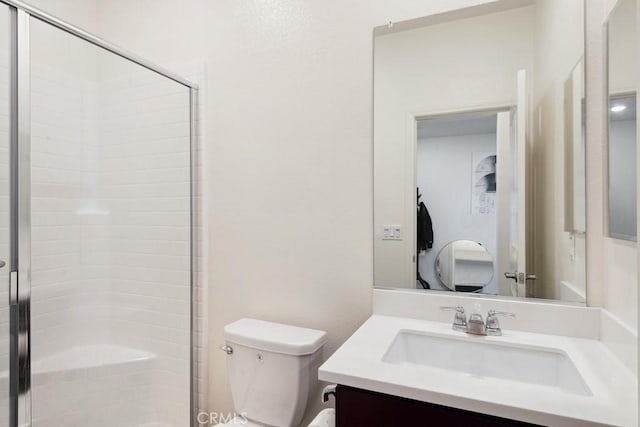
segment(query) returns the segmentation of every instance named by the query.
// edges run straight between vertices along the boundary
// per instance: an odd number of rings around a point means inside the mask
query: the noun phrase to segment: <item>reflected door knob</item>
[[[512,280],[523,282],[527,280],[536,280],[536,277],[537,278],[535,274],[528,274],[516,272],[505,272],[504,274],[505,278],[510,279],[514,279]]]
[[[219,346],[219,349],[224,352],[228,355],[232,355],[233,353],[233,348],[230,346],[226,345],[223,345]]]
[[[0,260],[0,268],[3,268],[6,264],[6,262],[2,260]]]

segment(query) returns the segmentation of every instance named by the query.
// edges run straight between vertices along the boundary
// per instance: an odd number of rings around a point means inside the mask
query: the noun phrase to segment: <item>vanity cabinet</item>
[[[522,422],[419,401],[346,386],[338,385],[336,389],[336,427],[361,427],[428,426],[466,425],[471,426],[533,426],[535,425]]]

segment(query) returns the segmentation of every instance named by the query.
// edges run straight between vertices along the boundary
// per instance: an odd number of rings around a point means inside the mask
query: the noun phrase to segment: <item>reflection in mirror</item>
[[[480,112],[468,114],[454,114],[422,119],[417,122],[416,176],[418,196],[418,239],[416,263],[419,284],[426,289],[433,289],[463,291],[467,289],[459,283],[436,280],[437,273],[434,269],[446,248],[452,249],[452,241],[463,242],[472,241],[481,247],[490,260],[497,252],[497,216],[496,211],[497,179],[498,112]],[[494,277],[485,293],[498,294],[497,281]],[[469,281],[476,283],[484,282],[483,286],[473,288],[474,293],[489,283],[478,279]],[[422,233],[426,221],[434,232]],[[432,241],[422,242],[423,235],[436,237]],[[509,143],[509,130],[501,143]],[[493,275],[493,261],[491,270]]]
[[[586,177],[585,164],[586,160],[585,137],[585,100],[583,61],[580,60],[565,83],[564,123],[565,141],[564,161],[565,207],[564,231],[574,235],[583,235],[586,231]]]
[[[494,281],[494,266],[493,259],[485,247],[483,247],[480,243],[468,240],[458,240],[448,244],[441,249],[436,259],[435,268],[440,283],[448,289],[453,291],[470,292],[478,292]]]
[[[620,0],[608,19],[608,73],[609,77],[608,134],[609,207],[608,216],[609,220],[608,224],[609,236],[614,238],[637,241],[636,175],[637,115],[636,103],[637,91],[637,67],[636,42],[637,38],[636,21],[636,0]]]
[[[583,0],[543,1],[501,1],[376,28],[374,42],[374,282],[376,286],[440,291],[473,292],[489,295],[547,298],[585,303],[585,202],[584,157]],[[450,258],[457,241],[476,242],[485,259],[476,270],[460,259],[459,282],[453,274],[458,264]]]

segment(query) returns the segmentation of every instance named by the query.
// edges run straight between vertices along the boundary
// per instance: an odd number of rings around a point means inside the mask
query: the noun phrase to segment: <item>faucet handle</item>
[[[488,315],[496,315],[510,317],[514,317],[516,316],[515,313],[502,311],[498,311],[496,310],[490,309],[488,313]]]
[[[439,308],[443,311],[455,311],[454,319],[453,320],[452,329],[465,332],[467,331],[467,320],[465,312],[464,307],[460,306],[442,306]]]
[[[460,306],[440,306],[440,309],[443,311],[456,311],[465,312],[464,307]]]
[[[498,311],[492,309],[488,312],[487,316],[485,330],[487,335],[497,336],[501,336],[502,334],[498,318],[498,316],[511,317],[515,317],[515,314],[510,312]]]

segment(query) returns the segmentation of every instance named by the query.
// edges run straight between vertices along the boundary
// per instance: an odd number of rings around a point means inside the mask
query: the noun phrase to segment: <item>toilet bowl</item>
[[[236,414],[243,414],[231,421],[217,426],[241,426],[259,427],[266,426],[289,427],[297,427],[303,418],[309,394],[317,386],[317,370],[321,362],[323,345],[326,341],[326,333],[322,331],[251,319],[241,319],[224,327],[225,345],[220,348],[227,353],[227,367],[230,386]]]

